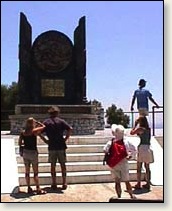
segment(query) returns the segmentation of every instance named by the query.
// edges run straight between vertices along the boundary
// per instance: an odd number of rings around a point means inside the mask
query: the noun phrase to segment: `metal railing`
[[[158,113],[163,113],[163,111],[155,111],[155,109],[159,109],[164,107],[163,106],[159,106],[159,108],[155,107],[157,106],[152,106],[152,124],[153,136],[155,136],[155,114]]]
[[[155,109],[163,109],[163,106],[155,107],[157,106],[152,106],[152,111],[149,111],[149,114],[152,114],[152,135],[155,136],[155,127],[156,119],[155,118],[156,114],[161,113],[163,114],[163,111],[162,110],[160,111],[156,111]],[[125,114],[131,114],[131,118],[130,119],[131,123],[131,127],[135,126],[134,125],[134,114],[139,114],[139,112],[137,111],[130,111],[126,112],[124,111]]]
[[[159,113],[163,114],[163,111],[162,110],[160,111],[156,111],[155,109],[163,109],[163,106],[159,106],[159,108],[158,108],[155,106],[153,106],[152,109],[152,111],[149,111],[150,116],[149,114],[148,118],[149,124],[153,126],[151,127],[152,133],[152,135],[155,136],[155,131],[158,133],[161,133],[162,135],[163,130],[161,132],[161,129],[163,129],[163,126],[162,127],[162,128],[161,127],[159,132],[158,130],[156,131],[157,127],[156,129],[156,114],[160,114]],[[130,128],[134,127],[134,125],[135,119],[138,117],[135,117],[136,113],[139,117],[139,112],[137,111],[123,111],[124,113],[125,114],[129,116],[130,120],[129,128],[132,127]],[[106,116],[106,112],[104,112],[104,116]],[[162,119],[162,125],[163,125],[163,117]]]

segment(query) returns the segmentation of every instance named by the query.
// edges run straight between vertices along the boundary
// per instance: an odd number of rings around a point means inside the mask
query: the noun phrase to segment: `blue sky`
[[[80,17],[86,15],[86,30],[87,64],[87,94],[88,100],[96,99],[102,102],[105,108],[109,106],[113,103],[124,110],[129,111],[133,92],[137,87],[138,81],[141,77],[147,80],[147,87],[152,93],[155,100],[161,105],[163,104],[163,1],[121,1],[83,2],[39,1],[16,1],[12,2],[8,1],[1,1],[1,83],[10,85],[12,81],[18,81],[18,69],[19,64],[18,57],[19,31],[19,16],[20,12],[24,12],[28,20],[32,26],[32,41],[43,32],[53,29],[65,33],[73,41],[73,32],[77,25]]]

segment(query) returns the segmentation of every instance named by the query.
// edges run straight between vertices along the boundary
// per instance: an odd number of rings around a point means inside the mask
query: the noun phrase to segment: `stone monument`
[[[61,111],[60,116],[73,126],[73,134],[83,135],[90,134],[94,134],[96,128],[98,116],[95,114],[93,105],[89,104],[86,97],[86,39],[85,20],[85,16],[81,17],[78,25],[74,31],[74,41],[72,42],[67,35],[61,32],[54,30],[44,32],[37,37],[32,44],[32,28],[24,14],[20,13],[19,57],[19,74],[18,78],[19,92],[19,100],[15,110],[15,115],[10,115],[11,127],[11,134],[18,134],[24,125],[23,125],[27,117],[32,116],[37,119],[44,120],[48,116],[47,111],[50,106],[57,105]]]

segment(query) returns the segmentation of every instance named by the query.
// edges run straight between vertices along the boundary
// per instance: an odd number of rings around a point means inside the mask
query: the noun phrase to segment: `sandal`
[[[58,185],[54,184],[52,185],[51,186],[52,191],[53,190],[57,190],[57,186]]]
[[[137,199],[137,198],[134,194],[133,196],[132,194],[131,199]]]
[[[29,186],[27,190],[27,193],[30,193],[28,194],[33,193],[33,189]]]
[[[62,190],[66,190],[67,188],[67,184],[63,184],[62,186]]]
[[[133,187],[137,190],[141,189],[141,186],[137,184]]]
[[[146,184],[141,186],[144,188],[150,190],[150,185],[148,184]]]
[[[41,189],[37,189],[36,192],[38,195],[41,194],[46,194],[47,192],[46,191]]]

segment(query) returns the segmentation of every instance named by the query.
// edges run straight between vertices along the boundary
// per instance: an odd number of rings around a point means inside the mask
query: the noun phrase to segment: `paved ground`
[[[164,146],[163,141],[163,137],[162,136],[158,136],[156,137],[155,137],[158,142],[161,146],[163,149]]]
[[[83,184],[69,185],[67,190],[61,190],[60,187],[57,191],[53,191],[47,186],[41,187],[44,188],[47,192],[47,194],[43,195],[28,195],[26,192],[26,187],[21,187],[19,193],[16,193],[17,188],[13,190],[13,192],[9,194],[10,193],[6,194],[1,192],[1,202],[109,202],[109,199],[116,196],[114,189],[114,184],[112,183],[104,183],[100,184]],[[154,200],[162,200],[163,202],[163,186],[151,186],[151,190],[149,192],[144,189],[143,189],[139,191],[134,191],[135,195],[136,195],[137,199]],[[125,186],[123,183],[122,188],[123,190],[122,197],[129,200],[129,196],[127,192],[125,192]],[[163,139],[164,138],[160,137],[157,139],[159,144],[163,147]],[[9,144],[12,143],[11,138],[13,138],[8,136]],[[16,181],[13,181],[11,185],[16,184]],[[4,152],[4,156],[6,155],[5,150],[1,151]],[[133,187],[136,183],[134,182],[132,183]],[[5,179],[5,183],[3,185],[7,184]],[[14,150],[13,146],[8,148],[13,148]],[[3,164],[5,165],[4,161]],[[11,153],[14,154],[14,152]],[[14,171],[16,171],[15,168]],[[108,134],[103,134],[106,135]],[[2,134],[1,137],[2,139]]]
[[[109,202],[109,198],[116,196],[114,189],[114,184],[112,183],[105,183],[101,184],[85,184],[69,185],[67,190],[61,190],[59,185],[59,189],[56,191],[52,191],[49,186],[43,187],[47,192],[46,194],[42,195],[30,195],[26,193],[26,189],[25,187],[21,187],[19,193],[3,194],[1,194],[1,201],[4,202]],[[137,199],[148,200],[162,200],[163,203],[163,186],[151,186],[151,190],[149,192],[145,189],[140,189],[142,190],[136,191],[134,190],[135,195]],[[130,199],[129,195],[125,190],[125,186],[126,185],[122,184],[122,188],[123,190],[122,194],[122,198],[126,199]],[[132,186],[136,185],[133,181]]]

